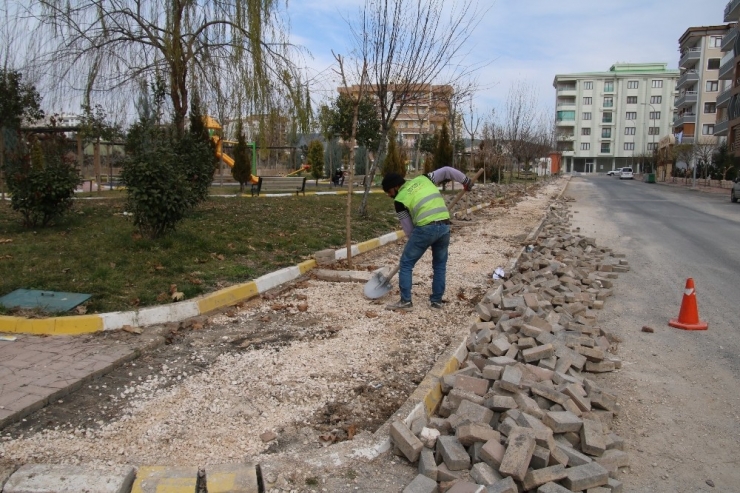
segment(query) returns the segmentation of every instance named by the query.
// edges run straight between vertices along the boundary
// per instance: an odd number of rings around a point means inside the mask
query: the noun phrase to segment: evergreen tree
[[[323,146],[319,140],[312,140],[308,146],[307,161],[310,166],[312,176],[316,181],[323,176],[324,152]]]
[[[443,123],[438,136],[437,143],[433,159],[433,166],[435,170],[445,166],[449,166],[452,165],[453,150],[446,121]]]
[[[395,129],[391,129],[388,135],[389,140],[386,157],[383,162],[382,169],[383,175],[386,175],[390,173],[396,173],[404,177],[405,177],[406,173],[405,159],[397,141],[397,135]]]
[[[237,143],[234,149],[234,164],[231,170],[232,176],[240,185],[240,193],[244,192],[245,184],[249,182],[251,178],[251,153],[244,134],[242,122],[240,121],[237,128]]]

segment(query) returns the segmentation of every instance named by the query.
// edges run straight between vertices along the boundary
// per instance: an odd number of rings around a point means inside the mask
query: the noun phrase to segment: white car
[[[620,181],[622,179],[633,179],[633,171],[631,167],[624,167],[619,174]]]
[[[736,177],[738,178],[735,178],[733,186],[731,190],[731,202],[736,203],[740,198],[740,177]]]
[[[607,176],[618,176],[620,171],[620,169],[615,169],[617,170],[611,170],[606,172]]]

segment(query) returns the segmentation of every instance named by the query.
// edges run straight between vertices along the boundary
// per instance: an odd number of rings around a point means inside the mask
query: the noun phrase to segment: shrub
[[[238,124],[237,132],[238,134],[236,146],[234,148],[234,164],[231,170],[232,177],[240,184],[240,192],[244,193],[244,185],[250,181],[251,177],[252,156],[243,131],[243,126],[240,120]]]
[[[316,181],[323,176],[324,151],[323,146],[319,140],[314,140],[309,143],[307,155],[307,161],[310,166],[312,176]]]
[[[11,196],[11,208],[23,215],[23,224],[27,227],[47,226],[55,219],[60,218],[72,208],[74,192],[80,181],[78,172],[74,165],[74,159],[65,157],[64,152],[65,137],[61,134],[56,134],[41,141],[31,137],[31,153],[18,139],[8,145],[9,152],[4,167],[7,183]]]

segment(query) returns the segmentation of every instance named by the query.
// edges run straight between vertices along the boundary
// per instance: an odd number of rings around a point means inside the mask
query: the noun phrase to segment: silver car
[[[620,180],[625,179],[633,179],[633,171],[631,167],[625,167],[623,168],[622,168],[620,173],[619,176]]]
[[[731,190],[731,202],[736,203],[740,198],[740,177],[736,177],[733,186]]]

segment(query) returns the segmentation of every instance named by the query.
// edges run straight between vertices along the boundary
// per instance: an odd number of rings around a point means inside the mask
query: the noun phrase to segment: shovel
[[[377,271],[373,276],[366,284],[364,288],[364,293],[367,298],[374,299],[380,298],[388,293],[392,288],[391,280],[399,270],[400,265],[397,265],[388,275],[384,276],[381,271]]]

